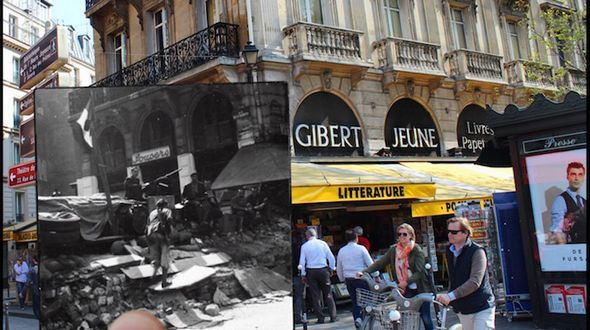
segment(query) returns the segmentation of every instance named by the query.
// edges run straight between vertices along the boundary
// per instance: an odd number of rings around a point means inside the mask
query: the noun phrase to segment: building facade
[[[32,101],[34,88],[68,86],[87,86],[94,83],[94,48],[87,35],[76,35],[73,27],[68,27],[67,41],[69,52],[68,62],[35,86],[28,89],[21,88],[20,78],[21,74],[21,57],[30,49],[39,43],[46,34],[55,27],[51,20],[51,12],[52,2],[44,0],[9,0],[3,2],[3,148],[3,228],[4,264],[14,259],[16,252],[24,254],[26,249],[34,249],[36,245],[36,191],[34,183],[13,188],[9,187],[8,169],[12,166],[34,161],[34,144],[26,144],[31,152],[25,152],[21,143],[21,124],[27,123],[31,124],[34,119],[33,106],[25,100]],[[4,275],[8,274],[5,268]]]

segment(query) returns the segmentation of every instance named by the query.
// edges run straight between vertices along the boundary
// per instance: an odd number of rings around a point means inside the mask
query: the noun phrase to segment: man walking
[[[17,286],[17,292],[20,306],[21,310],[24,310],[27,284],[28,280],[29,270],[28,266],[21,256],[17,256],[17,261],[14,266],[16,286]]]
[[[447,254],[447,260],[451,261],[449,267],[449,290],[447,294],[438,294],[436,300],[446,305],[450,304],[459,317],[463,330],[480,330],[495,329],[495,299],[492,291],[487,272],[487,259],[484,249],[469,238],[472,233],[472,229],[467,218],[455,217],[447,221],[448,236],[450,244]]]
[[[167,281],[167,277],[169,262],[169,241],[170,229],[172,218],[172,213],[168,206],[166,199],[159,199],[156,204],[156,208],[149,214],[149,223],[147,229],[147,238],[149,246],[150,256],[154,264],[154,272],[151,279],[155,279],[159,267],[162,267],[162,287],[164,288],[171,285],[173,283]]]
[[[311,292],[312,300],[314,311],[318,318],[318,323],[324,323],[324,314],[320,302],[320,294],[322,294],[324,302],[328,308],[331,323],[336,321],[336,308],[334,300],[331,293],[331,286],[330,277],[335,269],[335,259],[327,243],[318,239],[316,229],[310,228],[306,230],[306,241],[301,247],[301,253],[299,261],[302,271],[302,280],[309,285]]]
[[[337,275],[341,282],[345,282],[348,291],[352,302],[352,309],[353,319],[355,323],[355,327],[359,328],[361,324],[361,308],[357,305],[356,290],[358,288],[369,290],[368,284],[364,280],[355,278],[356,274],[374,263],[366,248],[362,245],[358,244],[358,236],[355,231],[350,229],[345,231],[345,238],[349,243],[340,249],[337,256]]]

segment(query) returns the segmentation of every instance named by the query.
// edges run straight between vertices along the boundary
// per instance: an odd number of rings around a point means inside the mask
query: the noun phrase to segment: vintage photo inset
[[[284,82],[107,88],[41,89],[35,90],[38,179],[38,201],[42,329],[106,329],[118,317],[129,310],[146,310],[160,320],[168,329],[290,329],[292,324],[290,214],[288,135],[289,131],[287,86]]]

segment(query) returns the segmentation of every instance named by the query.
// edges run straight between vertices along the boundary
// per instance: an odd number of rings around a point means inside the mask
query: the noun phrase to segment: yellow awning
[[[23,230],[19,232],[14,232],[14,240],[18,242],[24,242],[37,241],[37,228],[38,227],[34,226]]]
[[[355,201],[385,200],[427,198],[434,198],[435,187],[429,176],[421,174],[398,164],[325,164],[303,163],[291,163],[292,204]]]
[[[495,168],[466,163],[441,163],[419,162],[403,162],[402,165],[414,170],[419,171],[427,175],[431,175],[432,179],[436,184],[436,193],[432,201],[416,202],[412,204],[412,217],[444,215],[454,214],[455,205],[460,202],[474,200],[479,200],[482,205],[486,201],[492,202],[492,194],[498,192],[503,192],[514,191],[515,187],[512,168]]]

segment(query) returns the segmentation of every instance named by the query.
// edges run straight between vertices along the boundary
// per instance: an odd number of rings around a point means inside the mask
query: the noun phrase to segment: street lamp
[[[256,64],[258,59],[258,52],[259,50],[253,45],[251,41],[248,41],[242,52],[242,58],[243,56],[245,62],[249,69],[248,76],[248,82],[253,82],[253,68]]]

